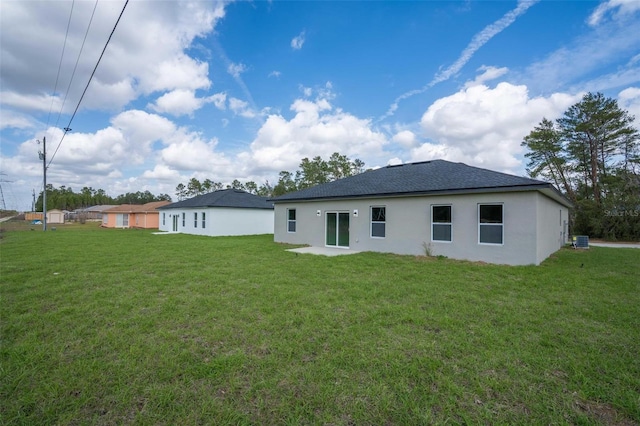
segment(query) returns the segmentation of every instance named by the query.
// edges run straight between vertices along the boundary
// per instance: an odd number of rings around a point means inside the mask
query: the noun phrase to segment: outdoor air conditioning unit
[[[587,236],[574,236],[573,239],[572,244],[574,248],[588,249],[589,247],[589,237]]]

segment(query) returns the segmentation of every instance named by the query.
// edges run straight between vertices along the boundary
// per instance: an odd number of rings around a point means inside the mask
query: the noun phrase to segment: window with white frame
[[[162,218],[162,224],[164,227],[165,223],[165,217],[166,213],[164,212],[163,211]]]
[[[295,233],[296,231],[296,209],[287,209],[287,232],[291,233]]]
[[[186,219],[186,215],[183,211],[182,216],[182,226],[183,228],[187,225],[185,225]]]
[[[384,238],[386,234],[386,207],[382,206],[371,206],[371,237],[376,238]]]
[[[194,212],[194,228],[197,228],[198,226],[198,213],[196,212]]]
[[[206,219],[205,212],[202,212],[202,228],[204,229],[206,226]]]
[[[432,241],[448,242],[452,242],[452,207],[449,205],[432,205]]]
[[[503,244],[504,225],[503,214],[503,204],[479,204],[478,209],[479,242],[482,244]]]

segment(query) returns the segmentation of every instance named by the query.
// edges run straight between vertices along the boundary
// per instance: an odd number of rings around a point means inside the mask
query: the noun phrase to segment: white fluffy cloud
[[[291,41],[291,47],[295,50],[300,50],[304,44],[306,39],[305,38],[305,31],[302,31],[298,36],[294,37]]]
[[[502,76],[508,72],[508,68],[504,67],[499,68],[491,66],[482,66],[477,70],[482,72],[472,81],[466,83],[464,88],[468,88],[474,86],[481,85],[485,83],[496,79]]]
[[[109,126],[92,133],[87,133],[71,131],[64,136],[60,129],[52,127],[46,132],[48,161],[54,160],[48,170],[48,182],[56,187],[62,185],[78,190],[84,186],[100,188],[113,195],[131,191],[150,190],[155,193],[161,192],[172,193],[176,183],[188,178],[180,173],[190,174],[200,172],[209,175],[222,173],[226,176],[233,175],[236,170],[228,159],[216,150],[217,139],[206,140],[199,134],[177,126],[165,117],[139,110],[127,110],[113,117]],[[32,187],[38,192],[37,183],[26,183],[42,181],[42,164],[37,154],[42,148],[34,138],[19,144],[16,155],[9,159],[2,157],[3,171],[14,176],[21,176],[26,180],[19,185],[28,185],[29,195]],[[132,170],[139,172],[138,177],[123,179],[125,170],[129,176]],[[28,209],[30,203],[23,201],[18,203],[18,208]]]
[[[232,167],[231,161],[226,158],[224,154],[216,152],[215,148],[218,142],[216,139],[208,140],[204,140],[197,134],[186,134],[162,150],[160,154],[163,163],[172,168],[180,170],[205,172],[227,174]]]
[[[383,148],[388,142],[384,134],[372,129],[371,120],[361,119],[333,107],[328,100],[322,98],[315,101],[299,99],[290,106],[295,115],[289,120],[278,114],[270,115],[260,129],[250,147],[251,152],[244,154],[244,160],[260,170],[266,171],[295,170],[303,157],[321,156],[327,158],[334,152],[339,152],[353,158],[362,158],[367,164],[369,159],[380,159],[383,155]]]
[[[191,90],[208,88],[211,84],[208,78],[208,64],[193,59],[183,54],[177,54],[176,56],[155,65],[149,72],[148,78],[142,86],[146,93],[158,91],[181,89],[189,89]]]
[[[404,130],[395,134],[392,139],[395,142],[406,148],[412,147],[417,143],[416,135],[412,132],[408,130]]]
[[[2,119],[0,122],[0,129],[10,128],[19,129],[27,129],[32,128],[36,126],[36,121],[33,117],[28,115],[15,112],[10,110],[8,111],[2,111]]]
[[[522,151],[520,144],[522,140],[543,117],[554,119],[561,115],[568,107],[579,100],[579,96],[573,96],[557,93],[547,97],[530,98],[526,86],[518,86],[503,82],[492,88],[482,85],[473,86],[460,91],[450,96],[439,99],[430,106],[422,117],[421,124],[426,137],[432,141],[413,149],[411,153],[412,161],[417,161],[441,158],[501,170],[514,170],[522,165],[517,157]]]
[[[157,99],[155,104],[150,105],[150,108],[157,112],[164,113],[168,113],[176,116],[193,114],[192,113],[204,104],[204,100],[201,98],[196,98],[194,91],[181,89],[168,92]]]
[[[218,93],[211,96],[198,98],[193,90],[187,90],[179,89],[165,94],[158,98],[154,104],[149,104],[149,108],[160,113],[167,113],[175,116],[190,115],[207,103],[213,103],[219,109],[225,109],[226,93]]]
[[[112,126],[122,131],[131,142],[133,144],[147,148],[156,141],[166,140],[167,136],[178,132],[174,123],[164,117],[138,110],[130,110],[119,114],[111,120]]]
[[[111,125],[94,133],[70,132],[63,137],[63,132],[56,128],[50,128],[48,132],[48,155],[49,161],[55,159],[53,169],[64,170],[73,175],[88,172],[106,175],[113,170],[128,166],[142,165],[150,157],[154,142],[169,143],[168,138],[180,131],[172,122],[160,116],[137,110],[129,110],[115,116],[111,121]],[[19,147],[27,159],[29,153],[35,152],[28,142]]]
[[[587,21],[591,26],[595,26],[601,23],[601,22],[609,13],[615,19],[622,19],[640,10],[640,2],[636,0],[608,0],[600,4],[590,16]]]
[[[155,179],[169,181],[173,183],[180,179],[180,175],[178,171],[167,166],[163,164],[157,164],[153,170],[147,170],[142,174],[142,178],[147,179]]]
[[[225,103],[226,103],[227,96],[226,93],[217,93],[207,98],[208,101],[213,103],[219,110],[224,110],[226,107]]]
[[[249,106],[248,102],[232,97],[229,100],[229,109],[233,111],[236,114],[246,118],[253,118],[257,116],[256,112],[252,110]]]
[[[3,116],[8,111],[14,112],[10,109],[6,109],[9,107],[19,110],[26,110],[44,112],[51,110],[58,111],[62,105],[62,100],[58,97],[42,94],[32,95],[9,91],[2,91],[0,94],[1,102],[3,109]]]
[[[230,63],[227,68],[227,72],[235,78],[239,78],[241,74],[247,71],[247,66],[241,63]]]
[[[631,28],[638,27],[638,15],[630,13],[622,15],[630,21],[622,23],[616,20],[600,20],[596,28],[581,35],[568,44],[552,52],[542,59],[529,65],[524,71],[523,80],[531,90],[549,93],[554,90],[587,91],[604,91],[636,84],[640,76],[640,71],[634,59],[640,47],[640,37]],[[624,58],[633,58],[624,65],[619,61]],[[618,2],[603,2],[604,7]],[[640,5],[636,0],[635,4]]]
[[[640,129],[640,88],[636,87],[629,87],[619,93],[618,98],[619,102],[619,106],[623,109],[628,111],[631,115],[635,116],[635,121],[634,123],[636,128]]]
[[[174,2],[133,2],[128,5],[100,64],[83,101],[82,108],[119,109],[141,94],[180,89],[195,90],[209,87],[208,65],[186,55],[184,51],[196,37],[210,32],[217,21],[224,16],[224,3],[178,1]],[[65,58],[62,65],[67,72],[62,74],[57,87],[54,111],[58,111],[69,83],[74,62],[79,53],[93,8],[93,2],[74,2],[72,24],[66,37],[66,26],[59,26],[58,22],[67,22],[71,8],[71,2],[3,2],[1,20],[3,34],[12,34],[3,39],[1,50],[3,61],[3,106],[10,106],[26,111],[48,110],[52,101],[43,102],[43,93],[50,93],[52,82],[56,80],[57,66],[33,66],[33,64],[58,64],[60,60],[60,48],[66,38]],[[89,35],[85,44],[65,107],[66,113],[73,110],[125,2],[101,2],[97,6]],[[30,22],[38,22],[38,31],[24,24],[24,16],[29,16]]]

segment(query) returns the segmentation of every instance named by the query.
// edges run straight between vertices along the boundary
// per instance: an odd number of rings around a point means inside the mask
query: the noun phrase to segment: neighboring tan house
[[[159,229],[165,231],[210,236],[229,236],[242,235],[273,234],[274,222],[273,204],[266,198],[235,189],[227,189],[212,192],[160,207],[160,222]]]
[[[107,209],[102,212],[102,226],[109,228],[131,228],[158,229],[159,225],[159,215],[158,208],[171,203],[168,201],[158,201],[144,204],[145,205],[137,205],[125,204]]]
[[[65,222],[65,212],[61,210],[57,209],[51,209],[53,210],[48,210],[46,214],[47,218],[47,224],[64,224]]]
[[[276,242],[338,248],[345,250],[387,252],[412,255],[442,255],[450,258],[510,265],[539,264],[568,241],[568,215],[571,203],[549,183],[441,160],[430,161],[385,167],[281,196],[272,200],[275,204],[275,227],[274,238]]]

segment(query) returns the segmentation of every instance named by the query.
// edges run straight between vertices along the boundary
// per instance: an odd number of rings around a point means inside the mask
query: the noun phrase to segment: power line
[[[74,111],[70,119],[68,125],[64,129],[64,133],[54,153],[51,158],[47,167],[50,165],[59,149],[67,133],[71,130],[70,126],[88,89],[89,86],[109,43],[128,4],[129,0],[126,1],[115,24],[98,60],[89,79]]]
[[[47,120],[47,127],[48,127],[54,100],[55,95],[59,79],[61,67],[63,59],[70,26],[75,0],[72,3],[72,4],[68,21],[63,47],[59,64],[52,97],[51,104]]]
[[[65,103],[71,87],[78,65],[89,31],[94,17],[98,2],[98,0],[96,0],[84,37],[72,74],[58,115],[55,125],[57,127],[60,117],[64,108]]]

